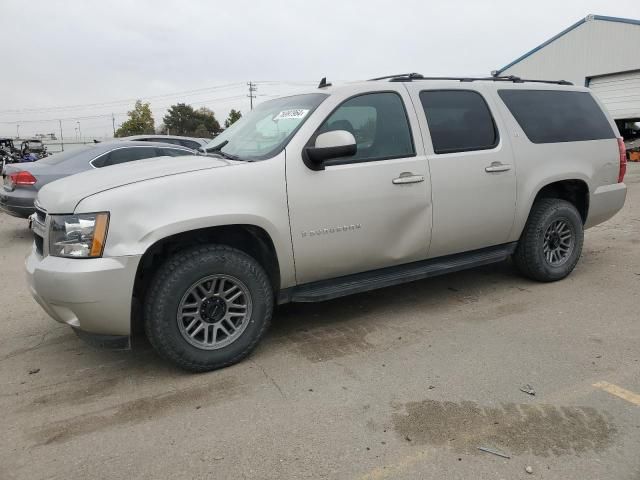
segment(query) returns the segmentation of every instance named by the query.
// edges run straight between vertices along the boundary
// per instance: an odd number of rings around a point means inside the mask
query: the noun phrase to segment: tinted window
[[[420,93],[420,99],[424,109],[435,153],[439,154],[495,148],[498,142],[498,134],[490,111],[483,97],[478,92],[461,90],[442,90],[440,91],[424,91]]]
[[[132,147],[128,148],[122,148],[114,150],[107,154],[97,159],[93,164],[96,167],[103,167],[154,157],[158,156],[157,148],[149,147]]]
[[[153,140],[157,142],[165,143],[182,146],[182,144],[180,140],[171,138],[157,138]]]
[[[350,162],[357,161],[368,161],[388,158],[405,157],[414,155],[414,149],[408,120],[402,99],[398,94],[385,92],[361,95],[346,101],[332,113],[319,129],[317,134],[338,130],[345,130],[353,134],[356,140],[357,152],[354,156],[343,159]],[[327,164],[334,163],[330,160]]]
[[[551,143],[605,139],[614,137],[614,133],[603,112],[588,92],[543,90],[509,90],[498,91],[501,97],[530,141],[534,143]]]
[[[194,153],[186,150],[182,150],[170,148],[161,148],[163,149],[158,149],[160,150],[160,154],[163,155],[174,157],[192,155]]]
[[[186,140],[179,140],[179,144],[185,147],[193,149],[198,149],[201,145],[198,143],[194,141]]]

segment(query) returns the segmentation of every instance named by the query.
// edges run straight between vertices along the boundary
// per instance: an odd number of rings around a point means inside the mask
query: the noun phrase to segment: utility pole
[[[61,145],[61,150],[64,151],[64,141],[63,137],[62,124],[61,120],[59,120],[60,135]]]
[[[81,144],[82,142],[82,137],[80,123],[79,121],[76,122],[78,126],[79,138]]]
[[[257,85],[251,81],[246,84],[249,86],[249,94],[247,95],[250,99],[250,108],[252,111],[253,107],[253,99],[257,96],[253,93],[257,91]]]
[[[17,129],[17,132],[16,139],[19,139],[20,138],[19,133],[19,129],[20,125],[18,124],[16,125]]]
[[[112,112],[112,123],[113,131],[113,135],[114,139],[116,137],[115,122],[115,118]]]

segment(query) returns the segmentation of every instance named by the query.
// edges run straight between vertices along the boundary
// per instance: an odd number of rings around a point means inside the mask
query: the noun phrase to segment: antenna
[[[329,87],[333,84],[327,82],[327,81],[326,77],[323,77],[320,82],[318,86],[318,88],[324,88]]]

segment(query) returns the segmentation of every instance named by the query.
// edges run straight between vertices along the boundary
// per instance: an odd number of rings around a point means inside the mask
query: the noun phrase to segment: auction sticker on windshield
[[[295,119],[300,119],[304,118],[309,111],[309,109],[290,109],[288,110],[284,110],[279,112],[273,119],[274,121],[278,120]]]

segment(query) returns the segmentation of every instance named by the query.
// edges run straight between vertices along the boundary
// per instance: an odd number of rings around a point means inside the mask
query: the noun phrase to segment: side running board
[[[278,303],[299,302],[317,302],[391,286],[502,261],[508,258],[515,250],[517,242],[482,249],[391,267],[305,284],[280,291]]]

